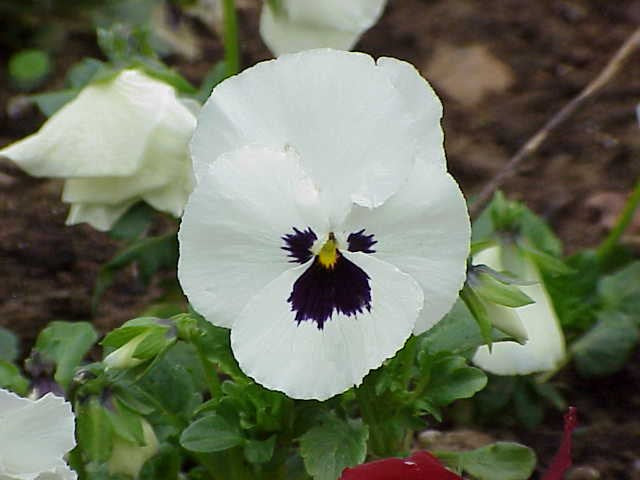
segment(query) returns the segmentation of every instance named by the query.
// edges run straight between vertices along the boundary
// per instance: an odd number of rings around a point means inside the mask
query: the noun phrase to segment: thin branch
[[[632,33],[617,51],[597,77],[588,84],[582,91],[560,110],[521,147],[497,175],[486,184],[476,198],[470,208],[471,217],[476,218],[494,193],[503,183],[507,179],[515,173],[523,160],[536,151],[542,143],[556,127],[568,118],[589,99],[602,89],[618,72],[628,58],[640,45],[640,27]]]

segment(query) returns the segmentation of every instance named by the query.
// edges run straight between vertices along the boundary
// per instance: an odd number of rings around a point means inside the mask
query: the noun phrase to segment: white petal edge
[[[370,277],[372,303],[371,310],[353,317],[336,314],[319,330],[313,322],[305,321],[298,324],[287,300],[295,282],[308,265],[304,265],[284,272],[249,302],[232,328],[231,341],[233,352],[243,371],[265,387],[283,392],[292,398],[325,400],[359,384],[369,371],[378,367],[400,349],[410,335],[423,303],[422,291],[414,280],[394,267],[367,254],[344,252],[345,256],[365,271]]]
[[[82,223],[88,223],[94,228],[99,231],[109,231],[117,221],[137,200],[133,199],[118,205],[110,205],[77,203],[71,205],[66,221],[66,225],[74,225]]]
[[[191,145],[196,179],[220,154],[250,143],[280,149],[288,147],[298,152],[303,167],[315,181],[323,201],[330,208],[332,221],[339,225],[352,202],[368,206],[378,206],[399,189],[410,171],[419,141],[414,134],[412,113],[406,111],[406,101],[392,84],[387,71],[378,67],[369,55],[326,49],[319,49],[281,56],[275,60],[260,63],[217,85],[201,112]]]
[[[231,328],[237,316],[251,298],[284,271],[292,267],[284,249],[282,236],[293,232],[293,227],[303,230],[311,226],[318,236],[328,231],[328,223],[320,204],[317,188],[302,168],[296,153],[291,150],[278,150],[248,146],[221,156],[202,175],[186,206],[179,233],[180,252],[178,266],[178,276],[184,292],[195,309],[212,323]]]
[[[435,326],[452,307],[466,278],[466,266],[470,245],[470,223],[465,199],[456,182],[442,167],[439,162],[431,162],[421,158],[417,160],[407,181],[398,192],[378,208],[370,209],[355,206],[345,223],[346,234],[365,228],[367,234],[373,234],[378,242],[374,247],[376,257],[395,266],[415,279],[424,292],[424,307],[413,332],[417,335]]]
[[[75,446],[74,432],[75,428],[75,420],[70,404],[60,397],[49,394],[35,401],[21,398],[4,390],[0,390],[3,406],[10,403],[10,410],[3,410],[0,414],[2,418],[2,428],[0,432],[0,464],[6,471],[0,471],[4,475],[36,478],[38,474],[63,466],[62,457]],[[17,399],[23,404],[19,407]]]
[[[566,355],[564,337],[553,306],[544,286],[537,268],[529,259],[523,257],[522,272],[524,280],[539,282],[533,285],[521,286],[521,290],[535,301],[535,303],[514,309],[527,331],[528,341],[523,345],[512,342],[502,342],[494,343],[490,353],[487,346],[480,347],[473,358],[473,362],[484,370],[500,375],[525,375],[530,373],[554,370],[564,359]],[[483,251],[473,260],[477,263],[483,263],[497,270],[502,270],[502,264],[499,259],[500,255],[500,247],[493,247]]]
[[[76,98],[64,106],[47,121],[38,132],[1,150],[0,156],[8,157],[31,175],[51,177],[96,177],[129,175],[135,172],[140,166],[150,132],[156,127],[158,106],[176,100],[173,88],[136,70],[124,70],[112,81],[97,83],[84,88]]]

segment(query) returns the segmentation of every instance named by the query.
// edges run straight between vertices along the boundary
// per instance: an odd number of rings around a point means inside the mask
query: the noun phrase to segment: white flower
[[[123,439],[116,435],[114,439],[111,457],[108,461],[108,469],[110,474],[124,474],[136,478],[146,461],[157,453],[159,448],[158,440],[152,427],[146,420],[141,419],[142,428],[145,445],[141,446]]]
[[[185,104],[178,99],[173,88],[136,70],[124,70],[113,80],[92,84],[83,89],[76,98],[64,106],[49,119],[38,132],[1,150],[0,155],[8,157],[31,175],[45,177],[60,177],[66,179],[62,199],[71,205],[67,224],[87,222],[99,230],[108,230],[123,213],[136,202],[144,200],[156,209],[179,216],[192,188],[192,177],[187,145],[195,125],[195,116]]]
[[[565,359],[565,346],[563,334],[551,301],[545,288],[538,268],[526,254],[518,252],[515,246],[496,246],[482,251],[474,257],[474,263],[486,265],[496,270],[508,270],[522,279],[535,283],[531,285],[519,286],[520,290],[530,297],[535,303],[510,310],[513,317],[512,322],[524,326],[528,340],[523,344],[512,342],[503,342],[493,343],[491,353],[487,346],[480,347],[473,358],[473,362],[485,370],[500,375],[523,375],[537,372],[554,370]]]
[[[179,280],[195,309],[216,325],[231,328],[232,349],[242,369],[259,383],[298,399],[326,399],[360,383],[367,372],[395,354],[412,332],[421,333],[433,326],[451,308],[465,279],[465,264],[469,247],[470,226],[465,201],[454,179],[447,173],[440,124],[442,106],[431,88],[410,64],[386,57],[375,61],[367,55],[324,49],[288,55],[257,65],[217,86],[202,111],[191,147],[198,184],[187,205],[180,230]]]
[[[0,480],[75,480],[77,476],[65,463],[63,456],[75,446],[74,430],[75,422],[71,405],[62,398],[49,393],[36,401],[21,397],[0,388]]]
[[[314,48],[325,47],[346,50],[350,50],[356,43],[362,34],[376,23],[384,10],[386,0],[273,0],[264,2],[260,20],[260,33],[265,43],[276,56],[286,53],[291,53]]]

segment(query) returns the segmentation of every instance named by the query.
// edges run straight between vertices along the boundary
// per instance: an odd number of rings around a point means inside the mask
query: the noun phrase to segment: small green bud
[[[146,420],[141,419],[144,442],[142,446],[132,442],[125,440],[118,436],[114,435],[112,451],[111,456],[108,461],[108,467],[109,473],[113,475],[118,474],[128,475],[135,479],[146,461],[157,453],[159,448],[159,443],[154,431],[150,424]]]

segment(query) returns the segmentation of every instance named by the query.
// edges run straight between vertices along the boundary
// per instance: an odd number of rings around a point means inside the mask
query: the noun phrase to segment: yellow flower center
[[[339,254],[337,248],[337,243],[334,234],[330,233],[327,240],[322,247],[318,253],[317,256],[319,262],[324,268],[329,269],[333,269],[336,264]]]

